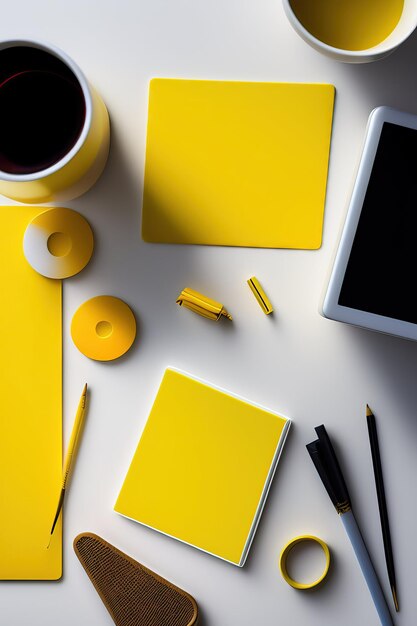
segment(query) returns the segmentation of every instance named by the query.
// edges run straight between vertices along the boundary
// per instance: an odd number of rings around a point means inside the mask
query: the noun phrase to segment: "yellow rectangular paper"
[[[180,372],[168,369],[165,374],[115,507],[116,511],[145,525],[240,566],[244,563],[258,523],[290,423],[288,419],[215,388]]]
[[[150,84],[146,157],[143,202],[142,235],[145,241],[152,242],[281,248],[318,249],[321,244],[335,87],[325,84],[269,83],[160,79],[153,79]]]
[[[62,378],[61,281],[44,278],[35,272],[23,257],[23,237],[28,222],[43,209],[38,207],[18,206],[2,206],[0,210],[0,283],[1,287],[0,326],[2,330],[0,373],[0,395],[1,399],[0,434],[0,579],[22,579],[50,580],[60,578],[62,571],[61,520],[56,528],[50,548],[46,549],[57,502],[62,474]]]

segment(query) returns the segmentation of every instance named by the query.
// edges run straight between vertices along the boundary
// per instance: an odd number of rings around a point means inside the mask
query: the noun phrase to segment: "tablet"
[[[363,151],[346,218],[326,292],[322,305],[321,313],[328,318],[411,339],[417,340],[417,298],[416,287],[417,265],[417,116],[386,107],[378,107],[370,115]]]

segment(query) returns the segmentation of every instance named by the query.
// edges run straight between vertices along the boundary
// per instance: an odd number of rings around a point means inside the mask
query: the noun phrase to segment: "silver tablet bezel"
[[[383,124],[387,122],[410,128],[417,129],[417,115],[407,113],[388,107],[379,107],[373,110],[369,118],[365,142],[342,233],[321,310],[322,315],[327,318],[410,339],[417,340],[417,324],[399,320],[339,305],[338,301],[352,246],[355,236],[378,145]]]

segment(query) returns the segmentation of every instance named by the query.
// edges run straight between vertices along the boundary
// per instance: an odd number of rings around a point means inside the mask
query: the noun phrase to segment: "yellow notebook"
[[[317,249],[321,244],[335,87],[327,84],[278,83],[153,79],[150,84],[145,173],[143,199],[142,234],[145,241],[152,242],[238,246]]]
[[[173,369],[167,369],[115,506],[116,512],[239,566],[244,564],[259,521],[290,423],[288,419]]]
[[[46,548],[57,502],[62,474],[62,376],[61,281],[44,278],[35,272],[25,259],[23,253],[23,236],[28,222],[44,209],[38,207],[18,206],[1,206],[0,211],[0,282],[2,295],[0,308],[1,346],[0,381],[1,412],[0,417],[0,579],[24,579],[51,580],[61,577],[61,521],[56,529],[50,548]]]

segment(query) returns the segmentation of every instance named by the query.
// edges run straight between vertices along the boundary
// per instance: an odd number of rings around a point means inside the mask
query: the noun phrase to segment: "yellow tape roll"
[[[312,588],[320,584],[326,576],[328,572],[330,564],[330,551],[326,543],[318,537],[310,535],[302,535],[294,538],[285,545],[281,553],[279,560],[279,565],[281,573],[285,581],[291,586],[296,589],[303,590]],[[319,578],[310,583],[301,583],[291,578],[287,570],[287,558],[291,550],[298,544],[303,542],[315,542],[321,547],[325,555],[326,561],[324,570]]]

